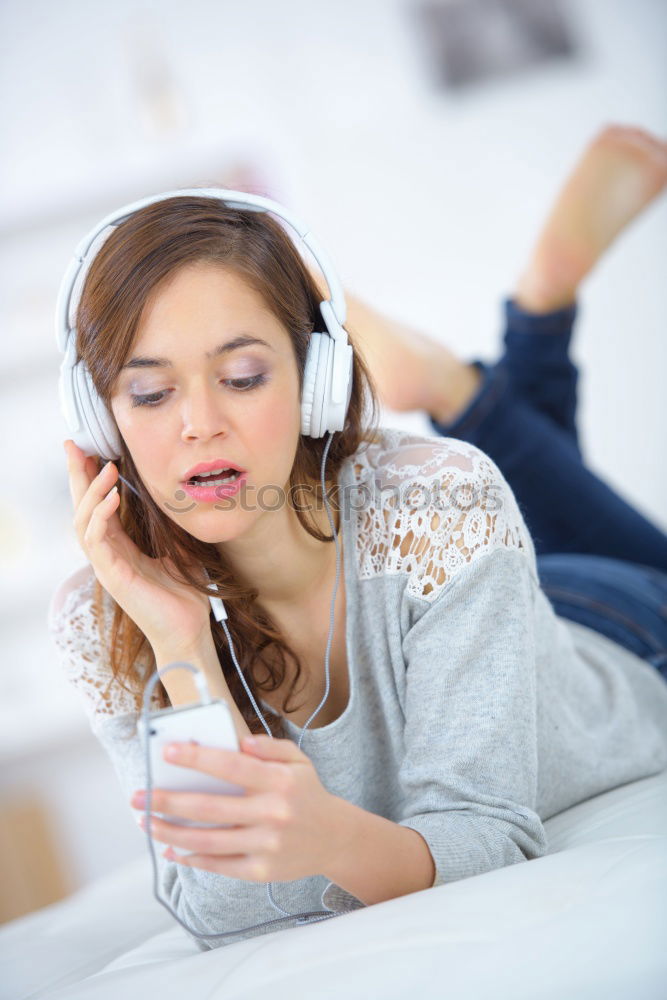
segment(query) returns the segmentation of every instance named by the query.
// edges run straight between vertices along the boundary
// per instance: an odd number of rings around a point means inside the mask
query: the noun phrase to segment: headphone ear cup
[[[321,436],[317,432],[320,422],[320,417],[317,413],[317,407],[321,411],[321,396],[318,404],[316,397],[318,381],[318,373],[320,366],[319,360],[323,341],[330,339],[327,335],[313,331],[310,336],[306,362],[304,371],[301,404],[301,433],[308,436],[317,437]]]
[[[313,397],[313,419],[317,419],[317,424],[313,426],[317,437],[321,437],[326,431],[335,429],[335,420],[332,424],[332,417],[330,404],[333,375],[333,362],[335,346],[332,338],[327,334],[321,333],[320,351],[317,364],[315,386]]]
[[[91,450],[105,460],[120,458],[120,438],[115,421],[98,394],[89,371],[84,362],[80,361],[73,370],[73,389],[76,395],[77,408],[81,417],[84,430],[89,438],[92,448],[83,450]]]
[[[302,433],[319,439],[326,431],[343,430],[345,422],[345,417],[351,396],[353,374],[352,369],[352,349],[347,345],[347,397],[343,407],[332,401],[333,374],[336,345],[329,333],[311,332],[304,375],[302,397]]]

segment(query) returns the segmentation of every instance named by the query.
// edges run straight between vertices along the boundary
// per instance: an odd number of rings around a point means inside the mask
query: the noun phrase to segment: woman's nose
[[[228,423],[223,403],[220,396],[220,392],[210,387],[204,387],[190,393],[183,402],[182,411],[182,438],[190,440],[194,438],[207,438],[226,430]]]

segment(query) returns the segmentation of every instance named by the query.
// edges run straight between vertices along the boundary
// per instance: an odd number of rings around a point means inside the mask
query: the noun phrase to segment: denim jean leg
[[[578,371],[569,352],[577,310],[576,304],[542,314],[527,312],[511,299],[506,299],[503,304],[505,327],[503,338],[504,351],[501,360],[509,376],[512,392],[563,430],[581,455],[576,422]]]
[[[667,574],[652,567],[596,556],[573,554],[548,554],[536,558],[541,587],[558,615],[594,629],[633,652],[649,663],[667,680]]]
[[[667,570],[667,535],[645,518],[606,483],[585,466],[571,435],[514,393],[511,378],[502,360],[492,365],[476,358],[471,362],[483,377],[476,394],[453,423],[443,424],[430,417],[430,423],[435,433],[468,441],[481,449],[496,463],[514,493],[534,542],[536,554],[567,552],[605,556]]]

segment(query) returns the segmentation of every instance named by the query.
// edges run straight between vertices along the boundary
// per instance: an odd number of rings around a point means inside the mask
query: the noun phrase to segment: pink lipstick
[[[222,498],[233,495],[239,491],[241,484],[246,479],[246,471],[226,459],[221,458],[197,464],[186,473],[181,482],[184,491],[195,500],[213,503]]]

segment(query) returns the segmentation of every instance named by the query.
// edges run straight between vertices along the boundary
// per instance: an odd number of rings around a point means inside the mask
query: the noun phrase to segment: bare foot
[[[575,300],[578,286],[619,233],[662,191],[667,183],[667,143],[638,128],[613,125],[600,132],[585,151],[561,190],[541,232],[527,267],[520,278],[514,297],[518,304],[529,311],[546,312],[571,304]]]
[[[451,423],[473,395],[480,381],[478,370],[460,360],[444,345],[408,325],[392,320],[345,290],[345,296],[348,309],[347,327],[354,345],[359,349],[370,370],[383,403],[396,412],[425,410],[441,423]]]

